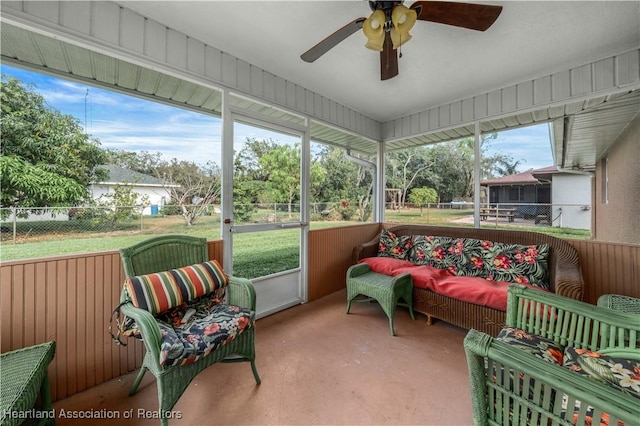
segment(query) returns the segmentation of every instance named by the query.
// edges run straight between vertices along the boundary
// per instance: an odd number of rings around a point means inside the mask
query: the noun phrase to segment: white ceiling
[[[488,31],[480,32],[423,21],[417,22],[411,33],[414,38],[402,47],[403,56],[399,61],[399,75],[391,80],[379,81],[379,53],[364,48],[365,38],[361,32],[355,33],[312,64],[301,61],[300,55],[334,31],[356,18],[370,15],[370,9],[367,1],[119,1],[121,5],[295,83],[383,122],[422,110],[579,65],[637,47],[640,43],[640,1],[582,1],[578,2],[554,1],[485,1],[481,3],[503,6],[502,14]]]

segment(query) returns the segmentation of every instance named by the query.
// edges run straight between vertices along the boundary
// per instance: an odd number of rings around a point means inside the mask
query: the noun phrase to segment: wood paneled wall
[[[582,271],[585,282],[584,302],[595,304],[599,296],[603,294],[620,294],[640,298],[640,245],[582,240],[569,240],[579,253]]]
[[[106,252],[5,262],[0,263],[0,350],[3,352],[51,340],[57,341],[56,355],[49,369],[53,399],[58,400],[134,370],[141,365],[144,350],[141,344],[130,339],[126,347],[114,345],[108,333],[109,319],[113,308],[117,306],[124,276],[118,252]],[[602,293],[617,293],[640,298],[640,245],[571,240],[571,244],[579,251],[586,286],[585,301],[593,304]],[[371,240],[380,230],[378,223],[310,231],[309,302],[344,288],[346,271],[351,263],[351,253],[354,246]],[[210,257],[222,262],[222,240],[208,242]]]
[[[346,272],[351,263],[351,255],[353,247],[371,240],[377,235],[380,229],[380,224],[366,224],[353,226],[316,230],[309,232],[309,251],[308,298],[309,302],[315,300],[339,290],[345,287]]]
[[[144,348],[140,342],[128,338],[126,347],[114,344],[108,332],[109,322],[112,311],[119,303],[120,289],[125,278],[118,251],[105,252],[4,262],[0,266],[0,351],[4,352],[52,340],[56,340],[56,355],[49,368],[53,400],[58,400],[137,369],[142,363]],[[222,241],[209,241],[210,258],[222,261]]]

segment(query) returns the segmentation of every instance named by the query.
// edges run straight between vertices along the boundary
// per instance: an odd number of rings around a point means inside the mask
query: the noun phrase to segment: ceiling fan
[[[411,38],[409,31],[417,20],[435,22],[480,31],[485,31],[495,22],[502,10],[502,6],[441,1],[416,1],[409,7],[404,6],[402,1],[369,1],[369,6],[373,12],[368,18],[362,17],[355,19],[336,31],[301,55],[301,59],[307,62],[313,62],[349,36],[361,29],[367,37],[366,47],[380,52],[381,66],[381,80],[386,80],[398,75],[398,58],[397,49]]]

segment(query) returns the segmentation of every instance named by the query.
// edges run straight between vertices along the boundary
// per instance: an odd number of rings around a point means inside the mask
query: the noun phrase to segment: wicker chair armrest
[[[355,247],[352,252],[352,260],[354,264],[363,259],[369,257],[373,257],[377,256],[379,244],[379,237],[377,237],[373,240]]]
[[[630,360],[640,361],[640,352],[638,349],[614,348],[612,349],[604,349],[599,351],[599,353],[608,356],[616,358],[620,358]]]
[[[584,282],[580,270],[572,265],[568,265],[558,262],[555,273],[555,293],[576,300],[582,300],[584,291]]]
[[[371,271],[371,269],[369,265],[365,263],[364,263],[353,265],[347,269],[347,279],[350,278],[354,278],[356,277],[364,274]]]
[[[255,311],[256,307],[256,296],[255,289],[251,281],[249,279],[228,275],[229,281],[227,289],[228,299],[228,304],[250,309]]]
[[[143,341],[148,352],[152,354],[155,360],[159,363],[160,358],[161,334],[156,318],[148,311],[136,307],[131,303],[126,303],[121,306],[121,313],[133,319],[136,323]]]

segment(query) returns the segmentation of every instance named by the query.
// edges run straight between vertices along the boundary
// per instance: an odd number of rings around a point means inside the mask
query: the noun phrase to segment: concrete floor
[[[340,291],[308,304],[295,307],[259,320],[256,332],[257,367],[263,384],[256,386],[248,363],[215,364],[197,376],[173,409],[175,418],[170,425],[466,425],[472,423],[472,418],[467,369],[462,343],[467,331],[440,321],[431,326],[425,325],[425,316],[419,315],[412,322],[406,309],[398,308],[395,319],[396,337],[390,336],[387,318],[376,303],[352,303],[351,314],[345,315],[346,291]],[[157,392],[154,377],[148,372],[136,395],[129,397],[128,390],[135,377],[135,372],[54,403],[58,425],[159,425],[159,420],[145,418],[158,409]],[[89,410],[112,414],[119,419],[85,420],[59,418],[61,410],[66,410],[70,415]]]

